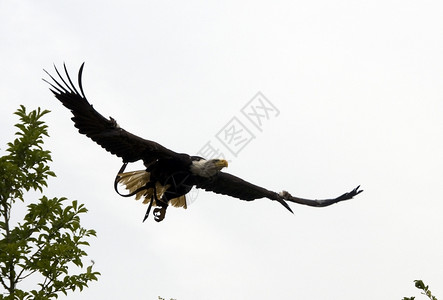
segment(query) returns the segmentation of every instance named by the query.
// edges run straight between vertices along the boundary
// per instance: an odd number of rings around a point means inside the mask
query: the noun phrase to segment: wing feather
[[[198,177],[196,185],[199,188],[219,194],[227,195],[233,197],[243,200],[250,201],[262,198],[266,198],[277,201],[292,213],[291,209],[284,199],[274,192],[248,182],[236,176],[229,174],[230,173],[219,172],[216,176],[209,178]]]
[[[285,191],[278,193],[274,192],[248,182],[240,178],[230,174],[219,171],[218,175],[211,178],[198,178],[196,185],[199,188],[219,194],[228,195],[243,200],[249,201],[262,198],[267,198],[272,200],[276,200],[292,212],[286,202],[287,201],[310,206],[317,207],[324,207],[343,201],[351,199],[363,190],[359,190],[359,186],[350,192],[344,194],[336,198],[320,200],[314,200],[296,197]]]
[[[269,198],[275,200],[278,196],[278,194],[261,187],[248,182],[238,177],[228,173],[223,172],[219,172],[215,177],[207,178],[199,177],[197,181],[196,187],[219,194],[231,196],[242,200],[251,201],[256,199],[265,198]]]
[[[176,157],[178,154],[153,141],[147,140],[137,136],[121,128],[112,117],[108,119],[104,117],[98,112],[93,107],[88,101],[85,96],[82,84],[83,63],[80,68],[78,75],[78,82],[80,93],[76,88],[70,77],[65,64],[64,68],[66,79],[60,73],[58,69],[54,66],[56,72],[58,76],[59,80],[55,79],[50,73],[45,70],[53,82],[42,79],[53,87],[50,89],[58,100],[66,107],[72,111],[75,127],[78,128],[79,132],[86,135],[109,152],[122,158],[124,162],[133,162],[139,160],[143,160],[146,166],[160,158],[169,158]]]

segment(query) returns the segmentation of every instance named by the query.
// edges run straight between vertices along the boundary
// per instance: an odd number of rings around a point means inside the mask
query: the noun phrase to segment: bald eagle
[[[85,96],[82,84],[83,63],[79,69],[78,78],[78,90],[73,83],[64,64],[64,76],[54,67],[59,79],[55,79],[50,73],[44,70],[53,82],[44,79],[51,87],[50,89],[61,103],[72,112],[75,126],[80,132],[90,138],[109,152],[123,159],[123,165],[116,177],[114,184],[114,188],[121,196],[135,196],[137,200],[144,197],[143,203],[149,204],[143,222],[148,217],[152,206],[156,207],[153,211],[154,218],[158,223],[164,219],[168,205],[187,208],[185,195],[194,187],[248,201],[263,198],[267,198],[278,202],[292,213],[291,209],[286,201],[317,207],[324,207],[342,201],[350,199],[362,192],[358,187],[334,199],[312,200],[295,197],[286,191],[278,193],[250,183],[240,178],[222,171],[229,163],[223,159],[205,159],[201,157],[175,152],[153,141],[141,138],[121,128],[113,118],[105,118],[93,108]],[[142,160],[146,169],[137,171],[125,172],[126,164]],[[123,184],[130,193],[123,195],[117,189],[117,184]]]

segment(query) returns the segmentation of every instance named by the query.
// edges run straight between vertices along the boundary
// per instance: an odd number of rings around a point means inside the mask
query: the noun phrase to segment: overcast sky
[[[50,133],[45,145],[53,153],[52,169],[58,175],[44,192],[48,197],[63,196],[81,201],[90,211],[82,219],[85,227],[97,229],[98,235],[86,250],[102,276],[85,291],[59,299],[155,299],[159,296],[179,299],[396,299],[419,294],[413,286],[413,279],[423,279],[437,296],[443,297],[443,198],[443,119],[443,4],[439,1],[130,1],[29,1],[0,1],[0,99],[1,153],[12,138],[17,117],[12,114],[22,103],[30,110],[39,107],[53,111],[45,117]],[[179,152],[197,154],[208,143],[231,161],[227,171],[274,191],[289,190],[293,195],[312,198],[335,197],[360,185],[365,191],[353,200],[325,208],[313,208],[291,204],[294,216],[277,203],[264,199],[248,202],[200,191],[187,210],[169,208],[165,220],[157,224],[151,217],[142,224],[146,206],[134,200],[118,196],[111,186],[122,161],[78,133],[70,120],[71,115],[52,95],[43,81],[43,67],[53,73],[53,63],[61,67],[64,61],[75,79],[80,63],[86,62],[83,81],[86,97],[102,115],[114,117],[123,128]],[[234,121],[243,125],[247,144],[223,144],[223,133]],[[241,112],[260,101],[273,109],[258,127]],[[40,195],[30,194],[29,201]]]

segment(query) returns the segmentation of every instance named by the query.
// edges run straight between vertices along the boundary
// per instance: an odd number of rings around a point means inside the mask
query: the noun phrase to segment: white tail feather
[[[120,179],[119,183],[125,185],[127,190],[131,193],[135,192],[138,189],[142,187],[148,182],[150,181],[150,173],[147,172],[143,170],[138,170],[140,171],[133,171],[119,174]],[[147,190],[142,190],[136,194],[136,200],[138,200],[147,193]]]
[[[178,197],[170,200],[169,203],[170,204],[175,207],[184,207],[182,208],[187,209],[187,206],[186,199],[185,195]]]
[[[124,185],[129,192],[129,193],[133,193],[138,189],[146,185],[150,180],[150,173],[143,170],[136,171],[132,171],[119,174],[120,179],[119,183]],[[150,188],[145,190],[142,190],[135,194],[135,199],[138,200],[144,196],[143,204],[147,204],[150,202],[154,192],[154,188]],[[184,195],[170,200],[168,203],[175,207],[180,207],[187,208],[186,199]],[[156,184],[157,199],[161,199],[164,193],[169,187],[169,185],[163,186],[157,182]],[[157,206],[155,199],[152,205]]]

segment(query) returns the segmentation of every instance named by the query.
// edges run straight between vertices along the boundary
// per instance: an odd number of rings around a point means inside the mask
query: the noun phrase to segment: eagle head
[[[226,160],[222,159],[211,159],[209,160],[201,159],[199,160],[194,160],[191,165],[190,170],[194,175],[196,175],[204,177],[209,177],[213,176],[222,169],[226,167],[228,167],[228,163]]]

